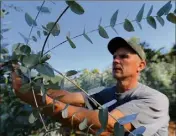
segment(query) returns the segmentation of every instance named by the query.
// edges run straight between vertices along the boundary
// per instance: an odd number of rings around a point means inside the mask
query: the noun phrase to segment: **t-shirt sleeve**
[[[102,88],[104,89],[100,88],[97,88],[96,93],[89,95],[89,97],[89,98],[88,98],[87,96],[85,99],[85,103],[87,108],[92,109],[97,109],[99,107],[96,103],[89,99],[90,97],[91,98],[95,99],[98,103],[102,105],[110,101],[111,99],[112,101],[113,95],[113,90],[114,92],[113,88]],[[100,89],[102,90],[99,90]]]
[[[160,95],[158,96],[154,96],[153,98],[149,99],[139,99],[133,100],[122,105],[117,107],[117,109],[121,111],[124,115],[137,114],[137,116],[136,120],[133,121],[132,124],[135,128],[142,126],[146,127],[146,129],[144,133],[145,136],[156,136],[153,134],[156,134],[159,128],[160,128],[164,127],[165,123],[166,125],[169,119],[168,113],[169,103],[168,98],[164,95]],[[167,136],[167,130],[164,131],[166,131],[165,133]],[[164,133],[163,131],[162,133]],[[157,98],[154,98],[155,97]]]

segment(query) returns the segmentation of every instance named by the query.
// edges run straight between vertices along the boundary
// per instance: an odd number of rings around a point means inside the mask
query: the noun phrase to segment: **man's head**
[[[128,41],[127,41],[120,37],[114,37],[108,44],[108,49],[113,56],[113,61],[112,68],[113,76],[118,80],[122,80],[126,78],[131,78],[138,79],[138,77],[141,71],[145,68],[146,64],[145,59],[145,54],[143,50],[140,45],[138,45],[135,43]]]

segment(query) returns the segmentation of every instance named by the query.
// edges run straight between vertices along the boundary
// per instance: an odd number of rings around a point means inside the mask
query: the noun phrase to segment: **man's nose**
[[[113,59],[113,63],[120,63],[120,58],[118,56]]]

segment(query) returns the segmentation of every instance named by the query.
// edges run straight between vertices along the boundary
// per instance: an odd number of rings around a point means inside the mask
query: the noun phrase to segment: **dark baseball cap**
[[[111,39],[109,43],[108,44],[108,49],[112,55],[113,55],[118,48],[127,46],[128,47],[129,47],[143,60],[147,59],[146,58],[145,52],[144,51],[142,47],[136,43],[129,40],[130,41],[127,41],[121,37],[116,37],[112,39]]]

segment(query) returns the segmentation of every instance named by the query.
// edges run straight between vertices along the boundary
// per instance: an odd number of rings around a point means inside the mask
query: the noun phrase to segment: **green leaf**
[[[44,36],[47,36],[48,34],[48,32],[47,31],[43,31]]]
[[[155,19],[151,16],[147,17],[147,23],[155,29],[156,29],[156,23]]]
[[[117,19],[118,13],[118,9],[112,16],[110,22],[110,26],[113,27],[115,26]]]
[[[151,16],[151,14],[153,10],[153,5],[152,5],[147,15],[147,17]]]
[[[25,67],[20,65],[20,69],[24,75],[25,74],[28,72],[28,68]]]
[[[39,114],[38,116],[38,111],[34,110],[30,115],[28,119],[29,123],[33,124],[38,118]]]
[[[21,33],[19,31],[20,36],[24,39],[25,43],[28,43],[29,39]]]
[[[88,124],[87,126],[88,121],[86,117],[79,125],[79,128],[81,131],[87,128]]]
[[[96,132],[96,136],[99,136],[102,132],[106,131],[102,128],[101,128]]]
[[[126,31],[130,32],[134,31],[134,28],[131,22],[127,19],[126,18],[123,26]]]
[[[170,4],[166,10],[165,13],[166,16],[170,11],[172,7],[172,4]]]
[[[0,53],[3,54],[9,53],[8,49],[6,48],[2,48],[1,50],[0,48]]]
[[[53,69],[46,63],[42,64],[38,64],[36,67],[36,70],[40,73],[44,75],[46,75],[50,77],[54,77],[55,76],[54,73]]]
[[[141,126],[137,128],[131,132],[132,133],[127,136],[132,136],[136,135],[137,136],[141,136],[139,135],[143,136],[142,135],[145,131],[147,129],[143,126]],[[133,135],[132,135],[132,134],[133,134]]]
[[[37,42],[37,38],[34,36],[32,36],[32,40],[35,42]]]
[[[53,36],[58,36],[60,34],[60,28],[58,23],[54,26],[55,22],[50,22],[46,25],[46,28],[47,28],[48,32],[52,29],[51,33]],[[54,29],[53,26],[54,26]],[[53,29],[52,28],[53,28]]]
[[[108,119],[108,109],[106,108],[102,109],[99,109],[99,120],[101,124],[101,129],[102,127],[105,131],[107,125]]]
[[[142,27],[140,23],[138,21],[137,23],[138,25],[141,30],[142,30]]]
[[[84,8],[83,10],[82,6],[80,6],[77,2],[73,1],[66,1],[66,3],[69,7],[70,6],[71,11],[79,15],[83,14],[84,12]]]
[[[156,18],[161,25],[164,26],[164,19],[162,17],[158,16],[156,16]]]
[[[173,13],[169,13],[166,17],[168,21],[170,21],[172,23],[176,24],[176,17]]]
[[[40,31],[37,31],[37,34],[40,39],[41,37]]]
[[[57,84],[59,83],[50,83],[47,85],[45,85],[45,87],[47,90],[50,89],[56,90],[60,90],[62,88]]]
[[[39,60],[39,55],[34,54],[30,54],[32,55],[26,56],[24,57],[22,61],[24,65],[28,68],[30,68],[37,64],[38,64]]]
[[[66,76],[72,76],[78,73],[76,70],[70,70],[66,72]]]
[[[63,118],[67,118],[68,116],[68,108],[69,104],[66,104],[65,108],[62,110],[62,116]]]
[[[29,83],[22,85],[19,90],[19,92],[24,93],[25,93],[29,92],[31,88],[31,84]]]
[[[71,47],[74,49],[76,48],[75,44],[73,43],[71,39],[67,36],[66,37]]]
[[[83,35],[85,38],[86,39],[91,43],[93,44],[92,40],[91,40],[85,32],[85,27],[84,30]]]
[[[109,37],[107,33],[104,28],[100,25],[99,24],[98,32],[99,30],[99,35],[104,38],[108,39]]]
[[[114,27],[111,27],[114,32],[118,35],[118,33]]]
[[[37,6],[37,10],[43,13],[51,13],[48,7],[44,7],[43,5],[43,7],[39,6]]]
[[[172,6],[171,1],[168,2],[162,7],[158,10],[157,15],[157,16],[161,16],[168,12],[168,9],[172,7],[169,6]]]
[[[25,54],[28,55],[31,53],[31,48],[27,45],[23,45],[20,47],[20,51]]]
[[[25,19],[28,25],[30,26],[34,25],[32,26],[37,26],[37,22],[36,24],[35,20],[33,20],[33,18],[27,13],[25,13]]]
[[[143,5],[139,11],[136,17],[136,21],[139,22],[141,22],[143,16],[145,4],[143,4]]]
[[[122,127],[117,121],[114,126],[114,136],[124,136],[125,132],[123,125]]]
[[[135,120],[138,114],[132,114],[128,115],[118,119],[118,123],[121,125],[127,124]]]

